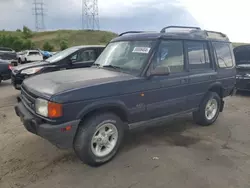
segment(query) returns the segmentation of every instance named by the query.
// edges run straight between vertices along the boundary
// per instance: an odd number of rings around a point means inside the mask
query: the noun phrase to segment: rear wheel
[[[111,160],[117,153],[120,147],[124,134],[124,127],[123,123],[119,117],[112,113],[105,113],[101,114],[96,114],[90,117],[80,125],[79,129],[76,136],[74,143],[74,148],[75,152],[80,159],[85,163],[91,166],[98,166],[103,164]]]
[[[221,103],[221,99],[219,95],[217,93],[213,92],[208,92],[205,96],[199,107],[198,111],[194,112],[193,114],[193,118],[196,123],[200,125],[207,126],[213,124],[217,119],[220,111]]]

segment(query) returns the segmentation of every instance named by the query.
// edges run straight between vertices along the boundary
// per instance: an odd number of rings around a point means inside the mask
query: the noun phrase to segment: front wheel
[[[96,114],[90,117],[79,125],[79,129],[76,136],[74,143],[74,149],[77,156],[85,163],[91,166],[99,166],[111,160],[117,153],[120,147],[124,134],[124,124],[119,117],[112,113],[104,113],[102,114]]]
[[[196,123],[200,125],[207,126],[212,124],[217,120],[220,110],[221,105],[221,101],[222,101],[220,97],[217,93],[213,92],[208,92],[205,96],[199,107],[198,111],[194,112],[193,114],[193,118]]]

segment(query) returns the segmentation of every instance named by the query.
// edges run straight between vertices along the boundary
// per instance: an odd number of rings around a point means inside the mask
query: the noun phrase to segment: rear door
[[[187,40],[185,43],[188,65],[189,73],[190,85],[188,89],[189,91],[189,95],[187,103],[189,109],[197,108],[199,105],[204,95],[208,90],[211,84],[216,82],[217,77],[217,72],[216,72],[211,60],[211,51],[209,51],[209,43],[206,41],[193,41]]]

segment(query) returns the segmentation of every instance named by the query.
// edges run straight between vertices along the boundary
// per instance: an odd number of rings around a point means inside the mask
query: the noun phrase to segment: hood
[[[240,64],[235,67],[238,69],[244,69],[248,70],[249,69],[250,71],[250,64]]]
[[[38,96],[44,97],[49,100],[51,96],[60,94],[74,90],[76,90],[98,86],[113,83],[112,87],[117,87],[117,85],[120,81],[124,81],[138,78],[128,74],[122,73],[100,68],[94,68],[83,68],[71,70],[66,70],[48,73],[39,75],[25,79],[22,85],[26,89]],[[106,96],[107,95],[109,88],[105,87],[102,90],[100,86],[98,91],[93,94],[85,94],[89,97],[96,97],[92,95],[97,95],[101,96],[102,93],[106,92]]]
[[[41,61],[39,62],[34,62],[21,65],[16,66],[15,65],[14,70],[20,71],[25,69],[30,68],[41,66],[48,64],[49,63],[45,61]]]

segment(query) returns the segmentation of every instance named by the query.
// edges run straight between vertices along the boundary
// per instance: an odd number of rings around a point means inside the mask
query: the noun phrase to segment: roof
[[[202,30],[198,27],[177,26],[167,26],[169,27],[164,27],[160,32],[156,32],[138,31],[128,31],[120,34],[119,36],[112,40],[112,41],[133,40],[151,40],[160,38],[175,39],[182,39],[201,40],[222,41],[229,42],[229,41],[228,37],[224,34],[220,32],[212,31]]]
[[[250,51],[250,45],[248,44],[243,44],[245,45],[241,45],[234,48],[234,52],[239,51],[246,51],[244,50],[249,51]]]
[[[6,47],[0,47],[0,51],[13,51],[13,49]]]

